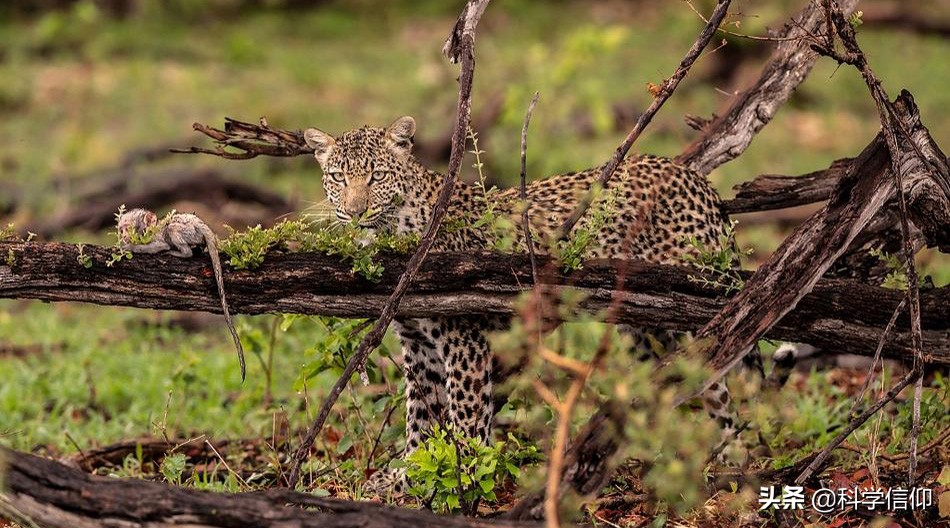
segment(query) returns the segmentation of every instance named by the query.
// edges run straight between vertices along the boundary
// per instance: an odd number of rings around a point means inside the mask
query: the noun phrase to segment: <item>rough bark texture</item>
[[[749,145],[760,129],[770,122],[778,110],[807,76],[818,57],[817,53],[810,49],[808,40],[800,38],[809,33],[821,34],[825,28],[822,10],[817,2],[810,2],[794,19],[800,21],[798,25],[789,23],[775,36],[788,39],[779,43],[755,84],[740,94],[727,111],[706,127],[702,136],[675,159],[679,162],[702,174],[707,174],[717,167],[739,156]],[[839,3],[848,14],[852,11],[859,0],[846,0]]]
[[[22,521],[26,519],[44,528],[143,527],[152,528],[186,526],[191,528],[216,527],[332,528],[336,527],[399,528],[410,526],[424,526],[454,528],[534,526],[539,524],[439,516],[427,511],[389,507],[374,503],[335,500],[281,489],[239,494],[216,493],[184,489],[155,482],[92,476],[54,461],[0,448],[0,461],[5,465],[0,490],[0,514]]]
[[[853,162],[826,206],[810,218],[777,249],[766,263],[760,266],[741,292],[700,332],[699,337],[711,337],[715,341],[707,351],[711,366],[721,374],[732,366],[751,349],[752,345],[785,315],[812,289],[819,279],[846,250],[871,220],[895,194],[895,184],[890,173],[890,158],[882,140],[878,137]],[[904,92],[895,104],[903,124],[915,139],[915,143],[934,163],[941,162],[945,173],[946,159],[932,141],[909,94]],[[913,191],[908,194],[913,197],[915,188],[926,188],[934,192],[939,191],[933,177],[918,164],[907,168],[904,185]],[[927,216],[927,207],[915,208],[914,221],[919,225],[933,223],[934,219]],[[930,203],[938,203],[946,195],[925,198]]]
[[[87,269],[77,261],[80,246],[62,243],[0,242],[0,298],[24,298],[156,309],[221,312],[207,256],[181,259],[165,255],[139,255],[108,268],[104,263],[111,254],[110,249],[86,245],[81,251],[93,264]],[[384,256],[379,259],[386,269],[378,284],[353,275],[349,266],[337,257],[310,253],[271,253],[259,270],[225,271],[225,281],[231,311],[236,314],[298,313],[370,318],[379,313],[405,266],[405,256]],[[427,259],[399,308],[398,315],[413,317],[483,313],[513,313],[512,304],[519,293],[531,288],[533,282],[529,257],[520,255],[441,253]],[[821,280],[788,317],[767,333],[770,337],[808,342],[832,351],[871,354],[902,293],[849,280]],[[716,315],[728,299],[719,292],[703,288],[691,280],[689,268],[631,261],[617,321],[645,326],[695,331]],[[607,309],[614,293],[616,261],[592,262],[569,276],[562,273],[542,274],[546,284],[568,284],[589,294],[583,308],[594,311]],[[936,364],[950,364],[950,287],[922,293],[925,339]],[[905,320],[901,320],[885,351],[892,357],[903,357],[908,350]],[[539,266],[557,270],[548,259],[539,256]],[[2,263],[11,254],[12,267]]]
[[[728,215],[793,207],[828,200],[840,179],[849,168],[853,158],[843,158],[833,162],[829,168],[797,176],[775,175],[767,174],[759,176],[750,181],[739,184],[734,189],[736,193],[733,199],[723,201],[723,211]]]

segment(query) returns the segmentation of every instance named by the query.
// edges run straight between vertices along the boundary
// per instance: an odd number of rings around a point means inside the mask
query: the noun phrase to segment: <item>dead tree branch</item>
[[[217,144],[212,148],[198,147],[174,148],[169,151],[173,153],[206,154],[233,160],[246,160],[261,156],[280,157],[293,157],[312,154],[312,149],[307,145],[300,130],[292,130],[282,129],[271,126],[262,117],[261,124],[256,124],[225,117],[225,124],[223,129],[199,123],[193,123],[193,129],[211,138]],[[415,156],[425,163],[433,164],[445,162],[450,158],[452,145],[452,133],[457,125],[454,121],[449,132],[427,142],[418,141],[414,149]],[[488,99],[479,112],[471,118],[472,127],[477,130],[486,129],[496,122],[502,113],[504,99],[499,93]]]
[[[447,173],[437,200],[431,212],[431,217],[420,242],[373,327],[364,337],[322,406],[319,413],[293,458],[292,468],[288,479],[291,486],[296,485],[300,474],[300,467],[309,454],[317,435],[328,417],[332,407],[354,372],[362,367],[368,356],[381,342],[398,309],[400,303],[434,243],[437,234],[448,209],[448,204],[453,194],[465,149],[466,136],[471,114],[471,96],[475,65],[474,44],[476,26],[490,0],[469,0],[463,10],[442,51],[453,62],[461,62],[456,128],[453,134],[452,149]]]
[[[526,167],[527,153],[527,133],[532,114],[540,96],[539,92],[536,91],[530,102],[524,119],[521,137],[520,178],[520,186],[519,190],[523,208],[521,216],[524,238],[532,266],[532,275],[534,283],[538,283],[536,257],[534,247],[534,240],[531,233],[528,211],[529,207],[526,190],[526,177],[527,171]]]
[[[641,114],[633,128],[608,162],[604,166],[593,187],[601,187],[605,185],[634,143],[658,111],[673,93],[680,82],[688,73],[693,64],[710,41],[727,13],[731,0],[718,0],[717,5],[704,28],[669,79],[665,79],[655,94],[652,102],[645,112]],[[571,215],[560,227],[554,238],[558,240],[566,238],[576,224],[584,215],[591,204],[595,190],[592,188],[582,199]]]
[[[88,245],[81,249],[91,265],[88,269],[77,261],[81,247],[66,243],[0,242],[0,298],[36,299],[55,302],[79,302],[160,310],[178,310],[220,313],[220,305],[210,273],[210,261],[206,255],[186,260],[165,255],[137,255],[107,268],[112,249]],[[379,314],[406,266],[406,256],[382,255],[377,260],[386,268],[381,279],[374,283],[354,275],[339,257],[313,253],[284,253],[273,251],[258,270],[225,270],[227,294],[233,314],[296,313],[361,318]],[[552,272],[539,274],[539,279],[548,287],[573,287],[589,295],[581,307],[592,312],[608,309],[616,290],[617,269],[625,265],[628,271],[615,321],[641,326],[685,331],[700,328],[724,306],[728,299],[720,292],[703,288],[690,279],[692,269],[637,261],[591,261],[574,274],[561,273],[550,257],[538,254],[538,267]],[[530,259],[526,256],[485,253],[435,253],[423,265],[397,312],[402,317],[432,317],[487,313],[514,313],[512,305],[518,296],[533,287]],[[904,294],[847,279],[822,279],[783,320],[767,333],[769,338],[804,341],[845,353],[872,355],[884,329]],[[937,365],[950,365],[950,287],[921,292],[924,343],[932,356],[927,360]],[[906,317],[899,320],[884,350],[885,357],[911,359]]]
[[[817,2],[811,2],[774,38],[781,39],[756,83],[737,97],[730,107],[704,129],[704,133],[676,158],[678,162],[701,174],[708,174],[717,167],[741,155],[755,136],[774,116],[810,72],[819,55],[809,47],[808,35],[820,33],[824,26],[823,12]],[[858,0],[846,0],[841,3],[846,12],[852,11]]]
[[[943,190],[944,205],[950,205],[950,188],[947,170],[940,174],[940,166],[932,166],[920,147],[916,145],[907,128],[900,123],[897,111],[891,103],[880,81],[872,71],[864,54],[857,42],[854,28],[850,25],[834,0],[826,0],[827,14],[836,29],[837,33],[852,63],[861,73],[877,108],[890,158],[890,166],[896,191],[905,264],[907,271],[909,309],[911,321],[911,340],[915,355],[915,370],[918,376],[915,391],[913,414],[913,425],[910,436],[909,487],[914,485],[917,460],[917,441],[920,430],[920,401],[922,390],[922,372],[923,355],[920,325],[919,284],[914,257],[914,251],[909,223],[907,202],[905,195],[904,182],[920,173],[926,174],[930,173],[931,177],[923,179],[938,193]],[[834,56],[834,36],[829,36],[825,55]],[[903,143],[898,138],[898,129],[903,135]],[[942,159],[943,170],[947,168],[946,160]],[[945,221],[950,213],[944,210]],[[944,222],[943,230],[950,229]]]
[[[843,158],[834,161],[828,168],[797,176],[776,175],[768,174],[761,175],[750,181],[744,182],[735,187],[736,194],[733,199],[723,201],[723,211],[729,215],[786,208],[826,201],[832,194],[839,180],[847,172],[854,158]]]
[[[705,326],[698,336],[711,338],[714,342],[707,350],[710,366],[717,371],[707,384],[719,379],[749,351],[756,340],[799,302],[879,211],[895,194],[895,184],[888,174],[890,166],[887,149],[878,147],[879,140],[871,144],[854,161],[851,168],[841,180],[835,194],[823,209],[811,217],[776,250],[767,262],[758,268],[741,292],[732,299],[725,309]],[[939,152],[923,125],[910,95],[905,93],[898,100],[896,105],[901,120],[914,137],[921,139],[920,148],[946,165],[946,157]],[[928,173],[917,170],[908,174],[905,184],[912,188],[923,185],[920,180],[931,179]]]
[[[198,528],[254,526],[259,527],[302,527],[327,528],[360,526],[370,528],[401,528],[407,526],[423,526],[455,528],[526,527],[539,524],[435,515],[425,510],[398,508],[367,502],[342,501],[281,489],[235,494],[192,490],[149,481],[92,476],[54,461],[0,448],[0,460],[4,467],[4,486],[0,494],[0,514],[30,526],[38,525],[53,528],[91,528],[103,526],[142,527],[185,527]]]

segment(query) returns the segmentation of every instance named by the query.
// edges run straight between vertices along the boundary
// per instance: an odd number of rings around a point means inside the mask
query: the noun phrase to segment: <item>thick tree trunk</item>
[[[110,248],[84,246],[81,253],[93,264],[88,269],[77,261],[81,249],[77,245],[60,243],[0,242],[0,298],[17,298],[64,302],[81,302],[152,309],[221,312],[207,256],[185,259],[164,255],[138,255],[109,267],[104,264],[111,254]],[[239,314],[296,313],[368,318],[378,315],[406,263],[402,256],[379,257],[386,270],[378,284],[353,275],[339,257],[316,254],[272,252],[259,270],[227,271],[225,279],[231,311]],[[527,256],[490,254],[446,253],[430,255],[399,308],[399,317],[447,316],[480,313],[513,313],[513,303],[518,295],[532,286],[531,268]],[[901,292],[875,287],[851,280],[829,279],[819,281],[793,312],[767,333],[772,338],[808,342],[832,351],[871,355],[889,318],[902,297]],[[636,262],[630,264],[617,321],[643,326],[685,331],[699,329],[723,308],[728,298],[691,280],[692,271],[682,267]],[[922,293],[922,307],[925,344],[933,363],[950,365],[950,287]],[[592,311],[605,310],[614,295],[616,261],[590,262],[579,272],[544,277],[553,285],[568,285],[589,294],[582,308]],[[910,358],[906,321],[901,321],[890,337],[886,353],[895,358]],[[548,266],[548,259],[541,258],[538,266]]]
[[[5,470],[0,475],[0,514],[30,526],[37,525],[46,528],[143,527],[236,528],[255,527],[292,528],[332,528],[336,527],[397,528],[419,526],[452,528],[529,527],[539,524],[440,516],[427,511],[390,507],[375,503],[337,500],[280,489],[237,494],[189,490],[156,482],[93,476],[50,460],[0,448],[0,464]]]

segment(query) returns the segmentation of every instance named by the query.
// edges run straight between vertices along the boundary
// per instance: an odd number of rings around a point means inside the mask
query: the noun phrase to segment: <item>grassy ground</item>
[[[226,115],[251,121],[264,114],[272,125],[295,129],[314,125],[333,133],[364,124],[383,125],[406,113],[417,117],[420,142],[445,134],[454,108],[456,71],[437,51],[458,10],[454,2],[333,2],[314,10],[261,9],[218,16],[198,8],[170,14],[145,1],[143,11],[125,20],[112,20],[85,0],[66,12],[34,17],[10,16],[0,24],[0,135],[6,139],[0,158],[2,181],[18,186],[27,205],[12,219],[25,226],[69,202],[72,189],[134,148],[177,140],[184,146],[202,141],[189,131],[192,121],[216,124]],[[199,487],[245,489],[263,484],[286,465],[287,443],[307,422],[347,348],[334,321],[300,320],[284,331],[278,317],[241,318],[241,332],[251,353],[248,380],[242,385],[224,328],[216,321],[189,330],[178,315],[76,305],[2,301],[0,313],[0,441],[12,447],[63,456],[136,437],[247,439],[252,445],[226,451],[236,476],[207,461],[214,471],[188,473],[184,480]],[[703,23],[684,3],[595,2],[511,0],[492,5],[480,27],[474,111],[496,97],[502,100],[501,119],[482,135],[488,170],[501,184],[515,182],[522,115],[533,90],[543,93],[530,134],[529,173],[536,177],[602,163],[627,131],[615,125],[614,106],[636,110],[649,104],[648,82],[658,83],[668,75]],[[825,167],[832,159],[855,154],[879,130],[874,110],[857,73],[822,60],[798,94],[741,158],[717,170],[711,177],[721,193],[761,173],[795,174]],[[398,450],[403,426],[399,397],[380,396],[400,393],[390,341],[369,386],[344,395],[312,466],[313,488],[342,496],[353,496],[371,457],[379,464]],[[826,443],[846,419],[848,400],[863,379],[862,372],[837,370],[796,374],[791,382],[797,390],[769,394],[745,410],[773,451],[758,460],[760,466],[783,465]],[[890,93],[911,89],[937,142],[950,143],[948,41],[862,27],[859,38]],[[638,151],[674,155],[695,136],[680,120],[684,113],[705,115],[722,108],[757,68],[752,60],[730,84],[701,82],[717,59],[706,55],[638,144]],[[319,200],[319,174],[310,159],[233,162],[189,156],[163,163],[226,168],[246,179],[307,200]],[[859,467],[892,468],[882,457],[905,450],[909,407],[905,401],[859,431],[849,442],[870,454],[842,452],[840,469],[850,476]],[[761,33],[797,2],[741,3],[743,32]],[[927,391],[925,443],[946,426],[947,382],[938,376]],[[771,227],[741,228],[741,241],[763,257],[779,243],[783,233]],[[103,468],[102,472],[176,480],[154,463],[134,456],[121,467]],[[928,253],[920,259],[939,285],[950,283],[950,260]],[[612,522],[635,522],[643,506],[605,515]],[[524,421],[528,415],[516,406],[503,412],[504,423]],[[64,238],[94,242],[103,236],[73,232]],[[632,491],[615,482],[612,496]],[[755,46],[740,40],[729,46]]]

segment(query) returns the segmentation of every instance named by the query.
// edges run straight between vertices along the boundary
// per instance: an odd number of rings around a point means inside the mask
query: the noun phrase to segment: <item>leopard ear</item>
[[[416,129],[416,124],[414,119],[409,116],[403,116],[394,121],[387,130],[386,135],[387,145],[393,150],[401,154],[407,154],[411,151],[413,144],[413,140]]]
[[[304,133],[304,138],[307,145],[314,150],[314,157],[322,167],[328,158],[332,149],[336,144],[333,137],[315,128],[308,128]]]

